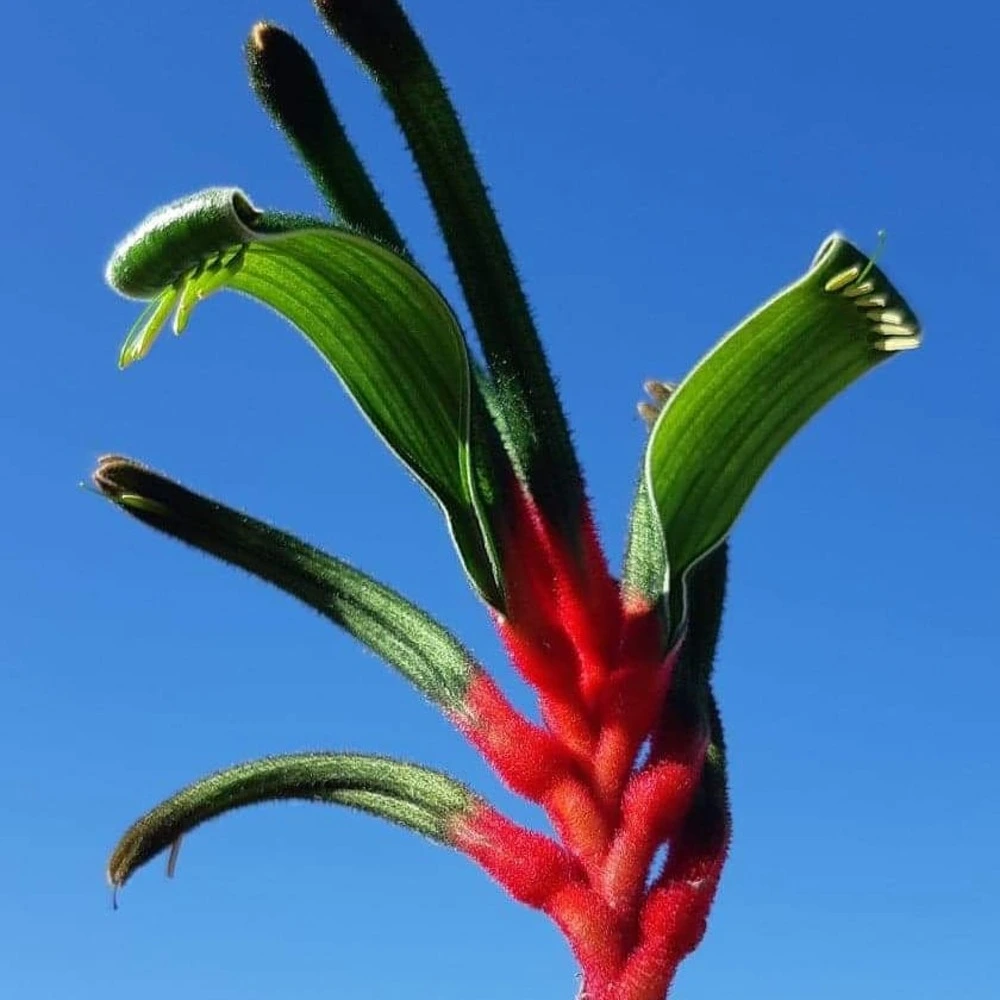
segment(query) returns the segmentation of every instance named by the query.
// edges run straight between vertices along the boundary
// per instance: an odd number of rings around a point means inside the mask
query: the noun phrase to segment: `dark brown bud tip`
[[[647,426],[651,428],[659,415],[659,409],[649,403],[643,401],[637,404],[637,410],[639,415],[643,420]]]
[[[101,494],[140,518],[144,515],[155,516],[161,519],[182,506],[185,500],[198,497],[150,469],[130,459],[115,454],[100,457],[91,478],[94,485]]]
[[[306,49],[295,37],[278,26],[268,22],[258,22],[251,31],[244,49],[252,87],[258,98],[276,123],[300,144],[320,140],[316,132],[325,129],[330,112],[327,94],[315,63]]]
[[[249,38],[248,47],[252,47],[256,52],[262,53],[265,49],[271,36],[282,31],[281,29],[269,22],[261,21],[255,24],[251,30]]]
[[[666,403],[677,387],[675,383],[669,383],[656,380],[647,380],[643,386],[646,393],[651,397],[653,401],[661,406]]]
[[[128,492],[127,482],[129,478],[128,471],[136,464],[122,456],[111,454],[100,457],[91,478],[94,485],[102,494],[114,500],[124,493]]]

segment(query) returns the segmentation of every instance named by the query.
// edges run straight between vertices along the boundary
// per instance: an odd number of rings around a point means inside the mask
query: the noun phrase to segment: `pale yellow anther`
[[[871,318],[881,323],[897,325],[903,325],[905,322],[904,314],[897,310],[885,310],[880,313],[874,313]]]
[[[878,334],[890,337],[896,336],[907,337],[914,336],[918,333],[913,327],[906,324],[886,323],[878,323],[873,326],[873,331]]]
[[[851,283],[860,275],[861,271],[859,265],[854,265],[829,279],[824,286],[825,291],[830,292],[835,292],[843,288]]]
[[[877,350],[887,352],[895,352],[915,349],[920,346],[920,336],[892,336],[877,340],[872,343],[872,347]]]
[[[874,294],[869,296],[858,298],[855,303],[858,307],[865,308],[884,308],[888,303],[888,297],[883,294]]]

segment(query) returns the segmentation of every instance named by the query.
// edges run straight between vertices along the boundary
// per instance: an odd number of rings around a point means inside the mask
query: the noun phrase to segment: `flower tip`
[[[107,454],[99,457],[90,478],[92,484],[104,497],[118,502],[129,490],[128,481],[135,478],[135,474],[145,471],[142,466],[123,456],[115,454]]]
[[[839,231],[834,231],[825,238],[815,253],[811,263],[811,268],[816,268],[835,250],[841,245],[847,242],[845,235]]]
[[[247,40],[245,50],[252,82],[257,90],[289,87],[289,77],[300,76],[312,69],[310,77],[316,74],[311,59],[302,44],[290,33],[275,23],[262,20],[253,25]]]
[[[150,469],[136,462],[118,455],[108,455],[100,457],[91,478],[92,484],[101,495],[124,510],[135,515],[147,515],[161,520],[172,516],[172,494],[168,491],[171,484]]]
[[[113,499],[118,492],[114,480],[112,471],[114,466],[124,460],[115,455],[106,455],[98,458],[96,466],[90,477],[91,483],[103,496]]]
[[[369,70],[377,74],[381,67],[387,67],[405,51],[412,53],[419,42],[398,0],[313,0],[317,12],[336,36],[357,54],[363,54],[363,59]]]
[[[273,70],[268,64],[275,62],[287,62],[291,54],[297,55],[304,52],[300,43],[291,35],[278,25],[272,22],[261,20],[254,24],[247,39],[245,50],[252,76],[271,77]]]
[[[322,142],[330,109],[324,85],[314,61],[302,43],[286,30],[271,22],[259,21],[252,29],[245,46],[245,56],[252,89],[270,117],[296,144],[311,149]]]
[[[873,253],[865,254],[837,232],[826,239],[816,255],[815,267],[822,270],[822,291],[828,294],[839,296],[862,314],[868,322],[869,345],[874,352],[888,354],[913,350],[921,345],[922,335],[919,319],[879,267],[878,260],[886,243],[885,230],[879,230],[878,243]]]
[[[260,21],[254,24],[250,32],[248,43],[250,46],[258,51],[262,51],[266,47],[268,36],[276,29],[274,25],[266,21]]]

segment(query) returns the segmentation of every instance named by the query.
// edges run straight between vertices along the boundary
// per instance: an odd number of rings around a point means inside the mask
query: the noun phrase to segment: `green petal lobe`
[[[269,801],[296,799],[347,806],[374,814],[446,845],[451,822],[468,811],[477,800],[464,786],[445,775],[422,766],[371,755],[340,753],[306,753],[264,758],[226,769],[192,784],[148,812],[127,830],[108,860],[108,880],[115,889],[122,887],[134,872],[202,823],[236,809]]]

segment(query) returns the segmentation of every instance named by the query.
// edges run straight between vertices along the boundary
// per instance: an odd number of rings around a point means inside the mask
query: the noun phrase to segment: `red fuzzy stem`
[[[623,913],[632,912],[643,889],[648,871],[656,851],[663,843],[677,834],[688,812],[701,776],[707,742],[706,735],[693,734],[683,751],[673,756],[649,764],[631,778],[625,792],[620,823],[603,867],[603,886],[605,896],[616,911]]]
[[[590,866],[596,864],[608,846],[609,832],[600,808],[589,789],[587,780],[576,757],[551,734],[528,721],[513,708],[490,677],[481,671],[474,676],[467,693],[464,716],[456,719],[456,723],[479,750],[501,778],[513,791],[543,806],[567,847]]]
[[[508,787],[531,801],[541,802],[547,793],[573,766],[573,755],[548,732],[533,724],[514,709],[491,677],[482,671],[476,671],[468,688],[462,714],[454,720],[459,728],[478,749]]]
[[[549,632],[545,640],[540,640],[509,620],[497,617],[496,622],[498,631],[512,661],[523,678],[538,692],[543,715],[547,724],[563,743],[581,755],[588,755],[592,752],[596,734],[583,705],[578,683],[578,663],[575,651],[565,636]]]
[[[550,839],[519,827],[484,803],[457,822],[451,832],[452,845],[476,861],[517,900],[549,915],[565,934],[581,966],[589,971],[589,976],[607,983],[620,967],[623,955],[621,935],[613,914],[597,893],[588,886],[585,874],[575,859]]]
[[[516,485],[509,490],[511,501],[508,518],[500,548],[502,555],[507,618],[526,634],[533,635],[543,640],[550,634],[562,633],[557,599],[556,570],[554,565],[550,538],[532,501],[520,486]]]
[[[530,496],[522,488],[514,488],[510,520],[502,546],[504,579],[507,602],[507,620],[519,635],[536,644],[536,651],[523,650],[521,655],[530,660],[537,651],[562,658],[572,648],[575,662],[572,666],[574,685],[586,704],[590,703],[614,657],[619,642],[621,619],[617,588],[609,572],[589,510],[585,510],[578,532],[576,550],[568,548],[563,539],[547,526]],[[563,677],[562,668],[573,663],[567,658],[553,668],[552,683],[559,685]],[[526,673],[537,674],[526,661],[523,668]],[[541,683],[538,688],[543,692],[548,685]]]
[[[611,828],[597,800],[587,782],[575,776],[569,776],[552,788],[546,795],[542,803],[562,841],[584,865],[591,877],[596,877],[610,842]]]
[[[610,987],[621,968],[625,953],[625,945],[621,926],[601,896],[585,884],[574,882],[567,885],[553,895],[547,911],[567,939],[584,973],[589,997]]]
[[[645,649],[627,644],[619,658],[620,665],[609,677],[602,694],[601,713],[602,724],[598,744],[593,756],[594,777],[601,798],[611,808],[617,808],[627,778],[635,763],[636,756],[662,710],[661,705],[669,685],[677,655],[676,649],[660,662],[658,654],[659,634]]]
[[[587,509],[580,531],[580,552],[571,552],[562,547],[553,546],[552,558],[556,574],[558,603],[562,623],[579,655],[581,690],[586,703],[593,704],[608,670],[614,662],[621,639],[621,611],[616,583],[610,575],[591,515]]]
[[[551,839],[518,826],[488,805],[481,804],[455,824],[451,833],[451,842],[456,848],[475,860],[517,900],[530,906],[547,911],[549,902],[557,891],[582,878],[582,872],[573,858]]]
[[[671,853],[662,873],[649,892],[640,915],[639,938],[619,977],[617,996],[631,1000],[663,1000],[679,964],[702,940],[727,854],[730,836],[730,822],[726,815],[717,830],[708,830],[701,822],[687,824],[671,847]]]
[[[530,497],[517,487],[502,542],[506,614],[494,616],[498,632],[520,675],[537,691],[544,726],[534,724],[515,710],[491,678],[477,670],[456,721],[509,788],[545,808],[560,842],[521,828],[484,804],[455,824],[454,845],[475,859],[517,899],[548,914],[565,934],[582,968],[587,1000],[663,1000],[680,960],[701,940],[728,846],[728,811],[700,789],[709,735],[698,712],[685,712],[679,697],[669,696],[680,648],[665,652],[661,612],[637,594],[620,593],[608,572],[589,511],[585,511],[573,548],[545,524]],[[671,848],[662,873],[647,891],[649,870],[657,850],[666,843]],[[648,761],[636,771],[637,756],[648,739]]]

